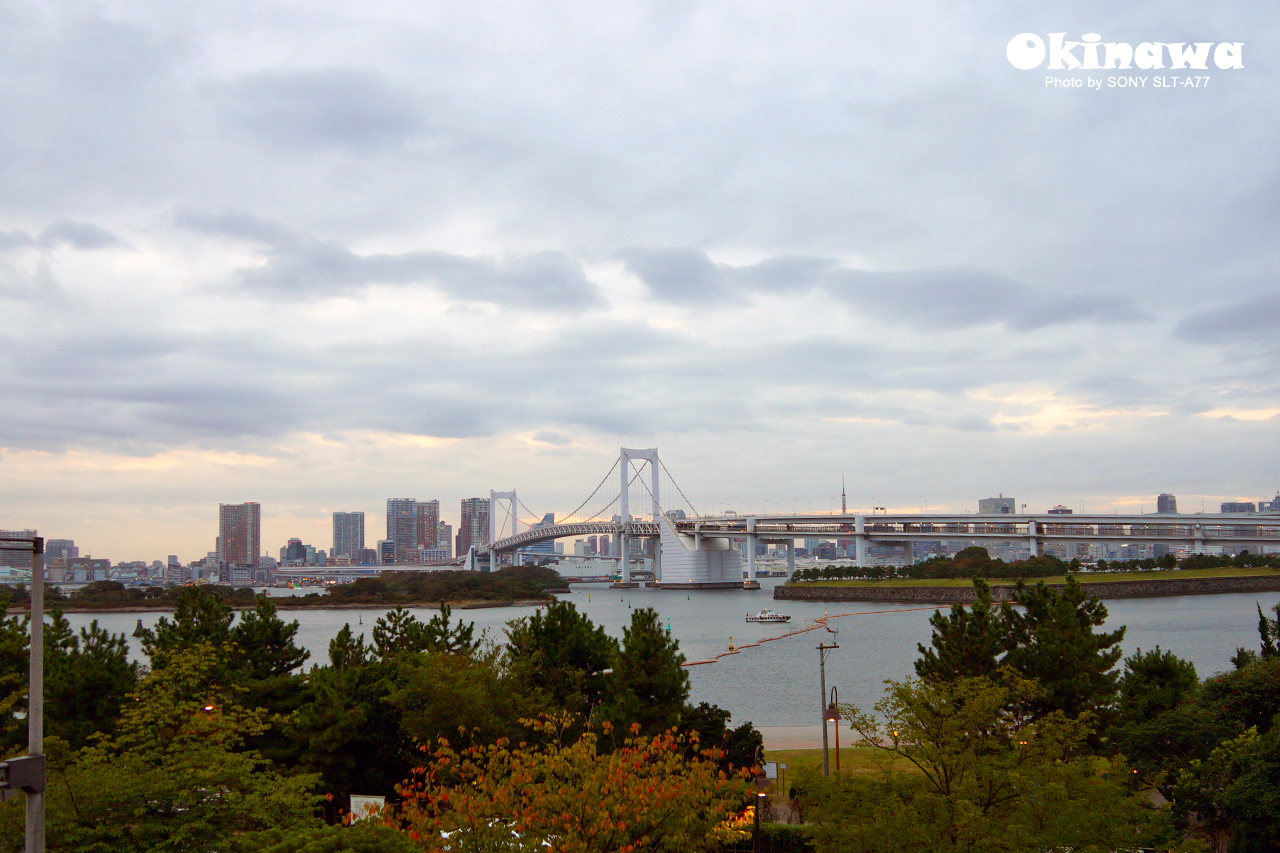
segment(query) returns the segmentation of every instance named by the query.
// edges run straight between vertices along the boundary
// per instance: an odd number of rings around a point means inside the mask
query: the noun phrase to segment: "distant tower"
[[[1157,496],[1157,506],[1156,510],[1157,514],[1177,514],[1177,510],[1176,497],[1171,494],[1163,493]]]
[[[847,514],[847,505],[845,489],[845,482],[843,474],[842,477],[842,490],[841,513],[842,515]]]

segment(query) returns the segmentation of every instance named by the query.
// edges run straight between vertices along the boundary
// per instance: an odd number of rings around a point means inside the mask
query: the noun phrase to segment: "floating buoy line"
[[[682,664],[684,668],[714,663],[723,657],[740,653],[746,649],[758,647],[766,643],[784,639],[823,628],[831,630],[827,625],[827,621],[850,616],[858,616],[929,610],[938,610],[937,604],[931,606],[854,612],[828,615],[825,608],[823,616],[815,620],[811,626],[797,629],[775,636],[765,638],[753,643],[735,646],[730,636],[728,650],[708,659],[696,661],[688,661]]]

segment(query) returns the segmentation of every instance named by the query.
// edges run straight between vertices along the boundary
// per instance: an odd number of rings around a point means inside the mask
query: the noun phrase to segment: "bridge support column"
[[[855,516],[855,565],[860,568],[866,567],[867,563],[867,556],[866,551],[867,545],[866,520],[864,515]]]
[[[747,552],[746,569],[747,567],[747,581],[756,581],[756,538],[755,534],[756,520],[753,516],[746,519],[747,535],[745,541],[745,545]]]
[[[630,562],[628,550],[628,538],[624,528],[624,532],[619,537],[619,547],[618,549],[621,578],[621,583],[630,583]]]
[[[1204,554],[1204,530],[1202,524],[1197,523],[1192,526],[1194,540],[1193,544],[1194,548],[1193,553],[1200,554]]]
[[[1028,545],[1030,556],[1034,558],[1040,556],[1041,552],[1037,522],[1034,520],[1029,520],[1027,524],[1028,538]]]
[[[795,570],[795,540],[787,540],[787,568],[788,580],[793,577]]]

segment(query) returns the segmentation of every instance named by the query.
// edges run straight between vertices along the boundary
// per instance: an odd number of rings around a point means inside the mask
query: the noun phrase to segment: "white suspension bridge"
[[[1198,514],[1122,515],[993,514],[873,514],[857,513],[700,515],[660,459],[657,448],[620,448],[619,458],[589,496],[575,510],[553,524],[521,521],[520,509],[539,519],[519,498],[516,490],[490,492],[489,566],[496,567],[522,549],[555,539],[588,536],[610,536],[615,543],[622,584],[631,584],[632,556],[644,540],[653,540],[654,583],[659,587],[706,588],[742,586],[744,576],[754,580],[757,545],[767,542],[786,546],[788,576],[795,569],[795,539],[852,540],[857,566],[867,566],[867,548],[873,545],[902,547],[908,556],[914,541],[1024,542],[1032,556],[1043,554],[1048,543],[1161,544],[1202,554],[1207,546],[1245,547],[1258,554],[1267,546],[1280,546],[1280,516]]]

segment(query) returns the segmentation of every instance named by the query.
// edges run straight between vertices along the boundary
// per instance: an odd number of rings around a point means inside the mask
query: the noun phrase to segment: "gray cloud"
[[[1193,342],[1210,344],[1227,343],[1245,339],[1255,340],[1261,338],[1273,343],[1280,328],[1280,290],[1254,296],[1227,306],[1195,312],[1184,318],[1176,327],[1178,337]]]
[[[629,249],[619,254],[628,269],[642,280],[655,298],[675,303],[707,303],[732,301],[746,294],[822,291],[842,300],[854,310],[927,328],[951,328],[1003,323],[1014,329],[1034,330],[1048,326],[1077,322],[1100,323],[1134,322],[1152,319],[1129,296],[1086,291],[1054,294],[981,269],[963,268],[885,272],[841,269],[833,259],[802,256],[781,256],[741,268],[713,262],[703,251],[687,248]]]
[[[116,247],[122,245],[118,238],[100,227],[93,224],[67,221],[59,221],[42,230],[40,241],[43,245],[51,246],[64,243],[81,250],[91,250]]]
[[[13,232],[0,232],[0,251],[8,251],[17,248],[22,248],[32,245],[34,241],[28,234],[18,231]]]
[[[235,238],[260,244],[266,248],[265,263],[238,272],[238,286],[248,293],[274,299],[316,298],[357,293],[371,285],[431,284],[452,299],[467,302],[484,302],[555,310],[580,310],[604,304],[596,286],[587,279],[580,264],[561,252],[549,251],[497,258],[476,258],[436,251],[421,251],[396,254],[356,254],[335,241],[296,235],[277,225],[246,214],[216,214],[184,210],[174,216],[175,223],[202,233]]]
[[[272,145],[291,150],[306,150],[334,146],[365,153],[401,143],[422,130],[421,97],[394,86],[378,73],[348,68],[331,68],[320,70],[276,70],[244,75],[217,93],[222,107],[231,120]]]

